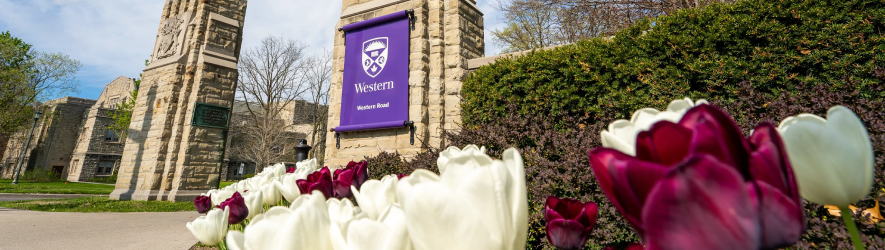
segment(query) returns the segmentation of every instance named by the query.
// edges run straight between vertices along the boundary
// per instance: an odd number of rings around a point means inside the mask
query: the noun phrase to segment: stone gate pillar
[[[191,199],[203,192],[214,187],[219,179],[218,172],[223,160],[224,143],[226,139],[224,109],[232,107],[238,75],[237,63],[240,52],[247,0],[167,0],[163,9],[156,43],[152,53],[151,63],[144,71],[131,122],[115,189],[110,195],[110,199],[129,200],[162,200],[179,201]],[[198,102],[200,107],[199,123],[194,121],[194,112]]]
[[[397,152],[407,157],[413,156],[427,147],[438,147],[444,143],[441,137],[444,130],[460,129],[460,100],[461,82],[468,72],[468,59],[484,57],[483,14],[476,6],[475,0],[343,0],[341,20],[337,23],[337,29],[350,24],[406,10],[414,10],[414,22],[410,34],[409,79],[409,119],[415,123],[415,145],[410,145],[410,132],[408,128],[387,129],[374,131],[340,133],[340,148],[336,148],[336,133],[327,133],[325,165],[339,167],[352,160],[357,161],[376,155],[381,152]],[[336,32],[333,54],[334,66],[331,83],[328,128],[334,128],[340,124],[342,88],[344,75],[345,33],[340,30]]]

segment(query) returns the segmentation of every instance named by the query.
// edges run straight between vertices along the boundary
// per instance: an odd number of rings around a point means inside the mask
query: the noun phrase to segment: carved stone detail
[[[176,56],[181,54],[184,41],[183,40],[187,30],[190,17],[190,13],[186,13],[166,19],[163,23],[158,35],[158,39],[156,48],[154,52],[156,56],[155,60],[160,60],[171,57]]]

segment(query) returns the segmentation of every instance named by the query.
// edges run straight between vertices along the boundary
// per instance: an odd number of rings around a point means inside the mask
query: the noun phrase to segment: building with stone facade
[[[111,115],[121,103],[126,102],[130,96],[130,92],[136,90],[134,79],[120,76],[105,87],[99,98],[91,108],[87,110],[82,119],[72,158],[69,164],[70,168],[65,178],[70,181],[86,181],[91,178],[110,176],[114,173],[120,162],[125,140],[118,132],[109,128],[114,122]]]
[[[75,97],[65,97],[45,102],[42,106],[44,114],[38,122],[30,145],[25,156],[25,166],[20,173],[35,170],[52,170],[58,177],[72,181],[85,181],[91,178],[107,176],[111,175],[119,164],[124,142],[118,134],[108,128],[113,122],[110,113],[130,96],[129,92],[135,89],[134,79],[121,76],[105,86],[98,100],[94,100]],[[13,178],[14,168],[20,159],[29,128],[16,133],[7,143],[5,151],[2,156],[0,171],[0,178]]]
[[[54,171],[58,177],[66,176],[79,132],[79,125],[87,111],[95,104],[95,100],[72,97],[64,97],[48,101],[42,104],[42,110],[43,114],[37,122],[30,145],[27,149],[23,149],[26,140],[31,126],[30,122],[26,128],[14,134],[8,141],[5,149],[0,160],[0,178],[13,178],[14,170],[19,164],[23,151],[25,161],[20,172],[36,170]]]

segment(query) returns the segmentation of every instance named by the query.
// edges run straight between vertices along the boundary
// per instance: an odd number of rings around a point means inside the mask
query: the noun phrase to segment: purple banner
[[[409,19],[405,12],[396,13],[345,26],[346,37],[344,67],[343,87],[342,91],[340,125],[335,128],[335,132],[341,132],[399,127],[403,127],[408,115],[409,88],[408,83],[409,71]]]

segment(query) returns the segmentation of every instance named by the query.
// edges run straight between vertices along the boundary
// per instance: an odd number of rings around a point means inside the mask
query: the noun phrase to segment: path
[[[0,207],[0,250],[57,249],[147,249],[153,250],[160,249],[188,249],[198,241],[184,225],[188,222],[192,221],[200,215],[195,212],[141,213],[88,213],[42,212],[10,209]]]
[[[55,199],[74,198],[94,196],[102,196],[106,197],[108,195],[72,194],[30,194],[8,193],[0,193],[0,201],[14,201],[23,200],[46,199]]]

